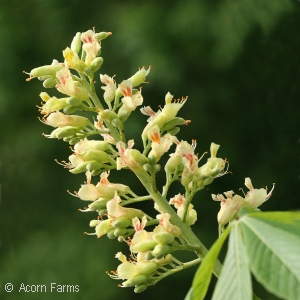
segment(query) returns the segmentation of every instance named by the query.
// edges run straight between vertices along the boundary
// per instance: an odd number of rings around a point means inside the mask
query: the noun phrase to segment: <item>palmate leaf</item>
[[[251,269],[257,280],[270,292],[283,299],[296,300],[300,300],[300,213],[294,212],[271,212],[267,213],[252,213],[242,217],[240,223]]]
[[[191,290],[188,292],[189,298],[186,299],[196,300],[200,300],[204,299],[211,279],[213,268],[216,260],[225,240],[230,232],[231,226],[229,225],[223,233],[210,249],[206,256],[204,258],[202,262],[195,275],[192,286],[192,293]]]
[[[234,222],[230,233],[229,242],[229,246],[221,273],[221,275],[217,283],[213,296],[212,300],[240,300],[238,299],[247,300],[252,300],[252,291],[250,271],[247,254],[242,238],[240,233],[239,222]]]

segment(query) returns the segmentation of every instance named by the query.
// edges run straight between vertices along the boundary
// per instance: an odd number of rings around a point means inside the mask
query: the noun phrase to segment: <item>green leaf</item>
[[[235,299],[252,300],[252,293],[251,278],[249,264],[247,255],[240,231],[239,223],[237,222],[232,223],[232,227],[229,239],[229,245],[224,264],[222,268],[221,275],[217,283],[213,296],[212,300],[231,300]]]
[[[192,286],[192,293],[191,300],[201,300],[205,297],[211,278],[215,262],[221,249],[223,244],[227,237],[231,229],[231,225],[228,225],[226,229],[223,233],[213,245],[208,252],[204,258],[202,262],[195,275]]]
[[[245,216],[240,219],[240,225],[242,230],[251,269],[257,280],[269,291],[279,297],[285,299],[296,300],[300,300],[300,228],[299,224],[300,218],[300,214],[296,212],[276,212],[272,213],[253,213]]]
[[[188,292],[184,300],[191,300],[192,298],[191,299],[193,291],[192,287],[191,287]]]

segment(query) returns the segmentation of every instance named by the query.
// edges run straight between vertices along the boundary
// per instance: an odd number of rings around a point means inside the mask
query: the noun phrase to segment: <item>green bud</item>
[[[99,117],[104,120],[106,120],[110,122],[111,122],[115,119],[119,117],[118,116],[115,112],[108,109],[104,110],[101,110],[99,113]]]
[[[162,244],[157,244],[152,252],[151,252],[153,256],[157,257],[155,258],[160,258],[168,253],[168,252],[170,248],[168,245]]]
[[[112,222],[112,226],[116,228],[125,228],[131,225],[132,225],[132,223],[131,219],[125,217],[121,217],[119,218],[118,218]]]
[[[101,169],[103,166],[103,164],[97,161],[90,161],[92,162],[88,162],[88,165],[87,163],[86,168],[88,171],[97,170]]]
[[[147,172],[152,172],[153,171],[153,167],[149,164],[147,163],[143,165],[143,169]]]
[[[52,88],[56,86],[56,79],[54,78],[49,78],[47,79],[43,82],[43,86],[46,88]]]
[[[71,46],[71,50],[77,54],[78,54],[81,48],[81,33],[79,32],[78,31],[72,41]]]
[[[108,160],[108,154],[106,152],[97,150],[91,150],[84,152],[83,156],[84,160],[89,161],[98,161],[102,163],[107,162]]]
[[[154,168],[154,173],[156,173],[160,171],[161,169],[161,165],[160,164],[156,164]]]
[[[105,39],[109,36],[113,34],[110,32],[99,32],[101,33],[97,33],[96,32],[95,37],[98,41],[100,41]]]
[[[108,201],[109,200],[105,200],[99,199],[101,200],[96,200],[89,205],[89,210],[92,211],[98,211],[106,208],[106,204]]]
[[[84,162],[80,164],[76,167],[72,169],[70,169],[70,172],[73,174],[78,174],[82,172],[85,172],[86,171],[86,167],[89,162]],[[70,143],[72,140],[69,142]]]
[[[95,170],[91,171],[91,176],[96,176],[103,172],[103,170],[99,169],[100,170]]]
[[[182,125],[186,124],[185,120],[184,119],[179,117],[176,117],[172,119],[165,123],[163,127],[162,128],[163,131],[168,131],[174,128],[174,127],[178,125]]]
[[[68,105],[73,106],[80,106],[82,104],[82,100],[78,99],[80,98],[75,97],[71,97],[67,99],[66,102]]]
[[[148,280],[148,276],[144,275],[137,275],[132,278],[124,282],[123,282],[122,286],[127,287],[132,287],[138,285],[140,285],[147,282]]]
[[[135,287],[134,292],[136,293],[140,293],[144,291],[148,286],[145,284],[141,284],[143,285],[139,285]]]
[[[145,252],[152,251],[155,247],[157,244],[157,242],[153,240],[149,240],[151,241],[146,241],[138,243],[132,247],[132,251],[136,253],[141,252]]]
[[[47,80],[48,79],[53,78],[54,80],[55,76],[51,75],[44,75],[46,76],[42,76],[38,77],[38,80],[43,81]]]
[[[91,63],[90,63],[89,67],[93,73],[94,72],[95,72],[102,66],[103,62],[103,58],[101,57],[96,57],[96,59],[95,57]]]
[[[63,140],[64,142],[68,142],[74,137],[70,136],[67,136],[69,137],[64,137]]]
[[[153,239],[158,243],[162,244],[166,245],[164,244],[169,244],[173,242],[175,238],[174,237],[171,233],[165,232],[161,232],[157,233],[153,235]]]
[[[168,129],[168,133],[172,135],[177,135],[175,134],[179,133],[180,129],[179,127],[175,127],[173,128],[169,130]]]
[[[120,129],[123,129],[123,122],[120,122],[122,121],[118,118],[116,118],[112,120],[111,124],[116,127]]]
[[[117,236],[114,235],[114,231],[116,230],[109,230],[111,231],[107,232],[107,237],[110,239],[115,239]]]
[[[132,82],[132,87],[138,86],[139,85],[145,82],[146,76],[149,74],[150,70],[150,66],[147,71],[144,67],[138,71],[131,77],[128,80]]]
[[[155,258],[150,251],[146,253],[145,257],[147,260],[151,260]]]
[[[78,107],[76,106],[68,106],[64,108],[63,111],[65,114],[70,114],[76,111],[77,109],[78,111]]]
[[[93,70],[92,72],[91,68],[87,67],[88,68],[84,68],[83,73],[87,76],[91,78],[93,77]]]
[[[47,75],[51,75],[55,76],[57,71],[61,70],[63,68],[60,64],[57,64],[53,65],[47,65],[32,69],[30,73],[30,78],[40,77],[43,76]]]
[[[126,235],[127,231],[125,228],[118,228],[114,231],[114,235],[117,237]]]
[[[67,127],[57,128],[56,131],[57,131],[56,134],[56,138],[61,139],[66,137],[70,137],[75,135],[77,131],[77,128],[70,126],[65,126]]]
[[[80,141],[80,139],[76,138],[71,138],[73,139],[69,140],[69,144],[72,145],[74,145]]]
[[[148,158],[149,164],[153,166],[156,164],[156,159],[154,155],[149,155]]]

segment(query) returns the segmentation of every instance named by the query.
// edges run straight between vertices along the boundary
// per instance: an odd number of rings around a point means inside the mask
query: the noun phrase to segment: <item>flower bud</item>
[[[138,86],[139,85],[145,82],[145,79],[147,75],[148,75],[150,71],[150,66],[147,71],[143,66],[142,68],[131,77],[128,80],[132,82],[132,87]]]
[[[140,242],[135,245],[133,245],[131,250],[135,253],[144,252],[152,251],[155,247],[157,244],[157,242],[153,240],[147,240],[149,241]]]
[[[116,228],[118,229],[114,230],[114,234],[116,237],[123,236],[127,233],[127,232],[126,228]]]
[[[106,209],[106,206],[107,200],[106,200],[101,199],[97,200],[93,202],[89,205],[89,211],[98,211],[104,209]]]
[[[66,101],[67,104],[71,106],[80,106],[82,104],[82,100],[79,99],[79,98],[72,96],[73,97],[69,97]]]
[[[179,127],[175,127],[173,128],[169,130],[168,129],[168,133],[174,136],[179,133],[180,129]]]
[[[43,86],[46,88],[52,88],[56,86],[56,80],[53,76],[53,78],[49,78],[47,79],[43,82]]]
[[[54,138],[61,139],[67,137],[74,136],[76,134],[77,130],[77,128],[70,126],[65,126],[67,127],[59,128],[55,129],[50,135],[50,138]]]
[[[125,228],[132,225],[132,223],[131,219],[124,217],[120,217],[122,218],[118,218],[112,222],[112,226],[116,228]]]
[[[162,244],[169,244],[173,242],[175,238],[173,237],[175,236],[167,232],[160,232],[155,234],[154,233],[153,238],[157,243]]]
[[[76,106],[68,106],[63,109],[63,113],[66,113],[64,114],[68,115],[75,112],[77,109],[78,111],[78,107]]]
[[[103,166],[104,165],[100,162],[96,161],[90,161],[92,162],[88,162],[88,164],[86,166],[86,170],[91,171],[101,169]]]
[[[163,127],[162,128],[163,131],[168,131],[174,128],[175,126],[187,124],[186,123],[184,119],[179,117],[176,117],[172,119],[165,123]]]
[[[81,163],[74,168],[69,171],[73,174],[78,174],[86,171],[86,167],[89,162],[85,162]]]
[[[114,233],[115,230],[112,230],[107,233],[107,237],[110,239],[115,239],[117,237]]]
[[[77,54],[78,54],[81,48],[81,33],[79,32],[78,31],[72,41],[71,46],[71,50]]]
[[[122,286],[127,287],[132,287],[138,285],[140,285],[147,282],[149,280],[148,277],[149,276],[143,275],[138,275],[122,283]]]
[[[152,252],[151,252],[153,256],[156,256],[154,257],[159,258],[163,256],[168,253],[168,252],[170,249],[171,248],[167,245],[163,244],[157,244]]]
[[[101,222],[100,220],[98,226],[97,224],[95,229],[97,237],[99,238],[104,235],[111,231],[112,231],[113,227],[110,225],[110,221],[109,219],[102,221]],[[91,224],[90,225],[91,227]]]
[[[56,112],[50,114],[45,121],[45,124],[48,125],[55,127],[63,127],[68,126],[79,127],[83,127],[89,125],[90,121],[87,118],[75,115],[72,115],[68,116],[60,112]]]
[[[145,254],[145,259],[147,260],[151,260],[155,258],[150,251]]]
[[[108,160],[108,154],[106,152],[97,150],[89,150],[91,151],[86,151],[82,156],[84,160],[89,161],[98,161],[102,163],[107,162]]]
[[[100,41],[105,39],[109,36],[113,34],[110,32],[99,32],[101,33],[96,33],[95,36],[96,39],[100,42]]]
[[[64,68],[59,64],[55,64],[53,65],[47,65],[32,69],[29,75],[30,75],[30,79],[31,78],[39,77],[49,75],[55,76],[57,72]]]
[[[139,285],[135,287],[134,292],[136,293],[140,293],[144,291],[148,286],[145,284],[141,284],[143,285]]]
[[[98,115],[101,120],[106,120],[110,122],[116,118],[118,118],[118,116],[114,111],[107,109],[105,110],[101,110]]]
[[[54,112],[65,108],[67,106],[66,99],[68,98],[60,98],[52,97],[46,100],[43,99],[45,99],[47,98],[45,94],[41,95],[40,93],[40,96],[44,101],[46,101],[42,107],[40,108],[40,112],[43,114],[49,114],[50,112]]]
[[[92,72],[95,72],[102,66],[103,62],[103,58],[101,57],[96,57],[96,59],[95,57],[91,63],[90,63],[89,67]]]
[[[72,145],[74,145],[80,141],[80,139],[78,138],[71,138],[73,139],[69,140],[69,144]]]

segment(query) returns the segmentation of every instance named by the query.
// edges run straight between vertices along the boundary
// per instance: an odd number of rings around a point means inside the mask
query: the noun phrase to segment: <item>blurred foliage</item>
[[[208,149],[212,141],[221,145],[219,154],[229,159],[233,176],[228,175],[214,182],[207,191],[200,193],[194,204],[198,210],[198,221],[193,228],[209,247],[217,235],[216,215],[220,207],[210,198],[210,193],[219,193],[232,189],[237,192],[244,182],[244,178],[250,176],[256,188],[277,183],[273,197],[262,206],[262,210],[299,210],[298,188],[299,184],[299,148],[300,34],[300,2],[295,0],[221,0],[151,1],[41,0],[0,0],[0,58],[1,185],[2,191],[1,208],[0,299],[115,299],[120,296],[124,299],[162,299],[167,296],[174,299],[183,299],[189,288],[195,269],[179,273],[139,295],[135,295],[131,289],[121,289],[104,273],[117,267],[118,263],[114,257],[115,253],[121,250],[127,253],[126,246],[115,241],[84,236],[83,231],[93,231],[88,226],[89,220],[96,216],[80,213],[76,209],[85,205],[67,194],[66,190],[78,190],[84,179],[83,175],[74,176],[55,163],[53,159],[64,160],[71,154],[67,144],[60,141],[43,139],[41,132],[49,133],[51,129],[38,122],[36,105],[40,102],[41,83],[36,80],[26,84],[22,70],[30,71],[34,67],[51,63],[52,59],[62,60],[62,50],[68,46],[77,31],[85,31],[95,26],[97,31],[112,31],[113,35],[102,43],[102,52],[105,62],[100,72],[115,76],[118,82],[131,76],[139,67],[153,65],[148,80],[152,83],[143,87],[144,102],[155,109],[164,102],[164,96],[169,90],[177,98],[188,95],[189,99],[181,111],[181,116],[193,122],[187,127],[183,127],[178,138],[190,141],[195,138],[198,142],[197,151],[201,154]],[[22,284],[79,284],[79,294],[38,293],[20,294],[15,290]],[[146,123],[146,118],[137,111],[126,129],[127,134],[135,139],[137,145],[141,145],[139,134]],[[4,292],[5,282],[12,282],[16,289],[10,294]],[[257,294],[264,299],[276,299],[258,287]],[[122,181],[126,175],[112,174],[116,180]],[[143,188],[136,187],[135,193],[144,195]]]

